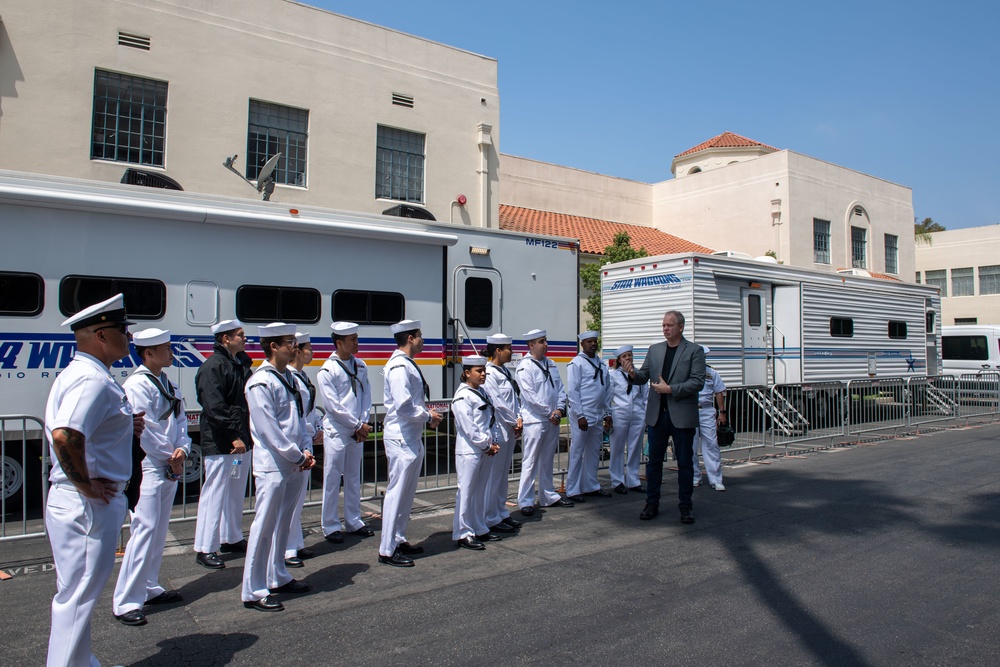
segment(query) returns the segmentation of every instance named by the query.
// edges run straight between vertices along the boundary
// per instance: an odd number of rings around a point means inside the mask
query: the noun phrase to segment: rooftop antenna
[[[274,190],[275,182],[272,176],[275,169],[282,154],[279,152],[270,158],[261,169],[255,182],[247,178],[235,168],[235,163],[238,157],[235,153],[232,157],[228,157],[223,161],[223,166],[234,173],[257,190],[261,194],[264,201],[269,201],[270,197]]]

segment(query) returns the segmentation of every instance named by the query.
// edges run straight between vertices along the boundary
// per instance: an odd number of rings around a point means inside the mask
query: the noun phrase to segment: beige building
[[[120,181],[126,168],[137,168],[176,180],[185,190],[259,198],[250,185],[223,165],[229,157],[235,170],[255,181],[268,159],[280,151],[272,200],[376,213],[401,203],[427,208],[440,220],[479,226],[498,226],[497,172],[499,131],[497,60],[286,0],[47,0],[6,0],[0,10],[0,168],[109,181]]]
[[[1000,225],[987,226],[943,231],[930,234],[931,243],[918,245],[916,249],[916,280],[941,288],[942,320],[943,325],[978,324],[1000,324]]]
[[[654,227],[701,245],[759,256],[771,253],[786,264],[823,270],[860,269],[876,275],[911,280],[914,266],[912,193],[909,188],[790,151],[777,149],[727,132],[678,155],[671,166],[676,178],[651,185],[505,155],[501,155],[502,203]]]

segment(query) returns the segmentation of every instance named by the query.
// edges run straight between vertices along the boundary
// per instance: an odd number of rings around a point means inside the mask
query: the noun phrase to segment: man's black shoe
[[[572,495],[565,498],[570,501],[574,503],[582,503],[586,502],[584,497],[581,495]],[[553,504],[553,506],[558,506],[557,504]]]
[[[248,541],[244,539],[236,543],[224,543],[220,545],[220,553],[245,553],[247,550]]]
[[[686,524],[693,524],[695,521],[693,510],[689,508],[685,508],[680,510],[680,519],[681,523]]]
[[[288,558],[284,558],[284,562],[287,568],[300,568],[304,567],[304,563],[302,559],[298,557],[292,557]]]
[[[598,489],[587,493],[585,495],[590,496],[607,497],[611,497],[612,493],[604,489]]]
[[[644,508],[641,512],[639,516],[640,520],[650,520],[658,515],[658,506],[652,505],[647,503]]]
[[[456,547],[472,550],[483,550],[487,547],[476,537],[468,536],[461,539],[456,542]]]
[[[283,604],[270,596],[266,596],[265,598],[253,601],[244,601],[244,607],[250,609],[267,612],[273,612],[285,610]]]
[[[343,543],[344,541],[343,533],[340,531],[335,531],[330,534],[325,536],[325,539],[330,542],[338,544]]]
[[[626,495],[628,494],[628,490],[626,488],[623,483],[619,483],[614,489],[615,492],[621,495]]]
[[[497,541],[501,541],[503,539],[501,535],[491,532],[480,535],[476,535],[475,538],[481,542]]]
[[[641,485],[636,485],[638,486],[631,487],[627,490],[639,493],[643,493],[647,490]]]
[[[363,538],[367,537],[371,537],[375,535],[374,531],[366,526],[362,526],[362,527],[356,530],[350,532],[349,534],[359,537]]]
[[[317,555],[313,550],[306,548],[301,549],[297,550],[296,556],[300,559],[304,560],[313,558]]]
[[[385,564],[397,567],[414,567],[414,561],[408,557],[402,554],[398,550],[391,556],[386,556],[379,554],[378,559],[379,563]]]
[[[183,598],[180,593],[174,590],[165,590],[164,592],[157,596],[146,601],[144,605],[161,605],[181,602]]]
[[[139,609],[134,609],[119,615],[115,615],[115,618],[122,624],[130,626],[139,626],[147,624],[147,620],[143,612]]]
[[[547,507],[574,507],[574,502],[570,500],[561,498]]]
[[[520,511],[523,516],[532,516],[535,512],[535,507],[531,506],[520,507]]]
[[[295,594],[308,592],[311,588],[308,584],[294,579],[292,579],[285,584],[271,590],[272,593],[282,593]]]
[[[407,542],[402,542],[397,547],[397,551],[402,554],[407,555],[411,555],[420,554],[424,552],[424,548],[420,546],[415,546]]]
[[[520,529],[523,525],[523,523],[516,520],[508,516],[508,517],[503,519],[502,523],[512,527],[515,529]]]
[[[199,553],[196,554],[196,562],[201,565],[209,569],[219,570],[225,568],[225,563],[214,553]]]
[[[490,532],[499,533],[513,533],[518,530],[514,527],[502,522],[488,528]]]

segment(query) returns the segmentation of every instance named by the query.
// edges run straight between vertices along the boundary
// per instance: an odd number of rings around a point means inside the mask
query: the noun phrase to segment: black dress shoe
[[[503,519],[502,523],[512,527],[515,529],[520,529],[523,525],[523,523],[516,520],[508,516],[508,517]]]
[[[344,541],[343,533],[340,531],[335,531],[330,534],[325,536],[325,539],[330,542],[338,544],[343,543]]]
[[[501,535],[491,532],[479,535],[476,535],[475,538],[481,542],[500,541],[504,538]]]
[[[586,502],[583,495],[572,495],[565,497],[574,503],[582,503]],[[551,506],[559,506],[556,502]]]
[[[159,605],[175,603],[184,600],[180,593],[174,590],[165,590],[164,592],[157,596],[146,601],[144,605]]]
[[[379,563],[385,564],[397,567],[414,567],[414,561],[397,550],[392,556],[386,556],[379,554],[378,559]]]
[[[308,592],[311,588],[308,584],[294,579],[292,579],[285,584],[275,588],[271,589],[271,593],[280,593],[295,594]]]
[[[641,512],[639,516],[640,520],[650,520],[658,515],[658,506],[649,504],[647,503],[644,508]]]
[[[225,563],[214,553],[199,553],[196,554],[196,562],[201,565],[209,569],[219,570],[225,568]]]
[[[287,568],[300,568],[304,567],[304,563],[302,559],[298,557],[292,557],[288,558],[284,558],[284,562]]]
[[[693,524],[695,520],[692,508],[685,508],[680,510],[680,519],[681,523],[686,524]]]
[[[219,551],[222,553],[245,553],[247,550],[248,541],[244,539],[236,543],[222,543]]]
[[[143,612],[139,609],[134,609],[119,615],[115,615],[115,618],[121,623],[128,626],[139,626],[147,624],[147,620]]]
[[[313,558],[317,555],[313,550],[306,548],[301,549],[297,550],[296,556],[300,559],[304,560]]]
[[[532,516],[535,512],[535,507],[531,506],[520,507],[520,511],[523,516]]]
[[[643,493],[647,490],[641,485],[636,485],[638,486],[631,487],[627,490],[639,493]]]
[[[501,523],[489,527],[490,532],[499,533],[513,533],[518,530],[514,527],[505,523],[501,522]]]
[[[590,493],[590,495],[595,495],[599,497],[612,497],[612,492],[602,488]]]
[[[614,489],[615,492],[621,495],[626,495],[628,494],[628,490],[626,488],[623,483],[619,483]]]
[[[402,542],[397,547],[397,551],[402,554],[409,555],[420,554],[424,552],[424,548],[420,546],[415,546],[407,542]]]
[[[574,507],[574,502],[568,499],[559,498],[560,499],[546,507]]]
[[[374,531],[366,526],[362,526],[362,527],[356,530],[350,532],[349,534],[359,537],[363,538],[367,537],[371,537],[375,535]]]
[[[484,550],[485,546],[477,537],[468,536],[456,541],[456,547],[474,550]]]
[[[266,596],[265,598],[253,601],[244,601],[243,603],[245,608],[259,610],[257,611],[272,612],[285,610],[283,604],[270,596]]]

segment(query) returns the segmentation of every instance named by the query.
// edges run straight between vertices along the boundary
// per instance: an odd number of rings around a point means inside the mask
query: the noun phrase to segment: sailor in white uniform
[[[521,434],[523,424],[520,414],[519,388],[514,377],[514,372],[506,368],[512,357],[512,337],[499,333],[487,338],[487,356],[490,360],[486,367],[486,379],[484,387],[494,406],[499,434],[500,452],[496,455],[485,460],[484,466],[487,470],[487,483],[485,487],[484,506],[486,522],[491,532],[500,533],[514,532],[522,526],[522,522],[512,519],[506,505],[509,492],[509,479],[514,453],[516,437]]]
[[[113,297],[83,309],[62,323],[73,330],[77,348],[73,360],[56,378],[48,398],[45,415],[45,435],[53,464],[49,476],[51,487],[47,497],[45,524],[56,567],[56,591],[51,608],[51,624],[47,660],[49,666],[87,667],[100,664],[91,651],[91,615],[113,568],[119,531],[126,514],[126,499],[122,493],[131,475],[132,438],[141,436],[143,425],[142,414],[134,414],[127,396],[109,372],[112,364],[129,354],[129,332],[122,293]]]
[[[645,414],[648,396],[648,384],[634,384],[622,369],[623,360],[632,363],[633,346],[625,345],[615,350],[616,368],[610,371],[612,390],[612,413],[615,425],[610,435],[610,469],[611,483],[615,492],[625,495],[630,491],[644,493],[639,476],[643,437],[645,433]]]
[[[702,474],[697,459],[700,450],[709,484],[715,491],[726,491],[722,478],[721,454],[717,438],[717,426],[727,422],[727,412],[725,408],[725,398],[726,386],[716,370],[706,364],[705,384],[698,396],[699,416],[699,428],[694,441],[693,466],[694,472],[693,483],[695,487],[700,486]],[[702,344],[707,359],[710,349]]]
[[[369,423],[372,401],[367,365],[357,355],[359,347],[358,331],[359,327],[356,323],[339,321],[331,324],[335,352],[324,363],[317,376],[317,388],[325,409],[323,420],[324,444],[324,466],[323,499],[321,519],[323,534],[328,541],[342,544],[345,523],[347,532],[358,537],[371,537],[375,533],[366,526],[361,517],[361,467],[364,445],[371,430]],[[344,524],[341,523],[338,511],[341,477],[343,478]]]
[[[534,515],[535,491],[536,480],[538,485],[538,503],[544,507],[573,507],[573,502],[562,498],[554,487],[553,475],[554,459],[559,441],[560,421],[565,415],[566,394],[556,364],[547,358],[547,331],[535,329],[523,335],[528,344],[529,354],[520,361],[516,373],[517,382],[521,389],[521,414],[523,425],[522,448],[522,468],[518,496],[518,505],[523,516]]]
[[[398,567],[411,567],[415,564],[409,556],[423,551],[422,547],[409,544],[406,538],[406,530],[424,456],[423,432],[426,427],[435,428],[441,423],[440,413],[426,408],[426,401],[429,397],[429,388],[413,358],[423,350],[424,344],[420,320],[404,320],[390,327],[397,346],[384,368],[384,404],[386,411],[383,429],[384,443],[389,469],[389,479],[383,502],[382,532],[378,559],[380,563]]]
[[[133,341],[143,364],[124,382],[123,387],[134,409],[144,413],[145,428],[139,442],[145,455],[142,461],[142,479],[138,502],[132,515],[129,540],[126,547],[113,598],[113,614],[125,625],[141,625],[147,623],[142,606],[174,603],[183,600],[176,590],[166,590],[158,581],[172,505],[186,458],[190,453],[191,441],[188,435],[184,400],[178,387],[171,382],[164,370],[174,364],[169,330],[151,328],[134,334]]]
[[[610,492],[601,488],[597,475],[604,432],[612,428],[611,405],[612,394],[608,366],[597,353],[599,332],[587,331],[578,336],[582,351],[569,363],[567,371],[567,389],[571,438],[566,486],[567,497],[574,502],[584,502],[584,495],[611,496]]]
[[[290,478],[310,469],[314,463],[304,419],[305,407],[287,366],[296,353],[296,326],[279,322],[260,327],[260,343],[267,357],[247,383],[246,391],[253,442],[253,468],[256,490],[256,510],[249,537],[243,575],[242,598],[245,607],[262,611],[280,611],[285,607],[273,597],[272,593],[302,593],[311,589],[308,585],[291,577],[286,568],[283,556],[287,544],[291,512],[287,497]]]
[[[288,368],[296,382],[305,410],[304,420],[309,441],[308,450],[315,455],[315,445],[322,444],[323,436],[320,417],[315,408],[317,401],[317,389],[304,369],[314,359],[309,332],[296,332],[297,347],[295,357],[289,364]],[[288,543],[284,554],[286,567],[304,567],[303,560],[314,557],[316,553],[304,547],[304,536],[301,521],[301,514],[306,497],[310,472],[304,471],[290,477],[287,495],[291,514]]]
[[[469,355],[462,358],[463,371],[462,382],[453,398],[452,409],[456,427],[455,461],[458,483],[456,494],[452,537],[458,547],[474,550],[484,550],[484,541],[497,541],[503,538],[498,534],[491,532],[486,524],[484,508],[486,477],[485,459],[494,457],[500,450],[499,440],[500,436],[493,404],[483,388],[486,377],[486,358],[478,355]]]

